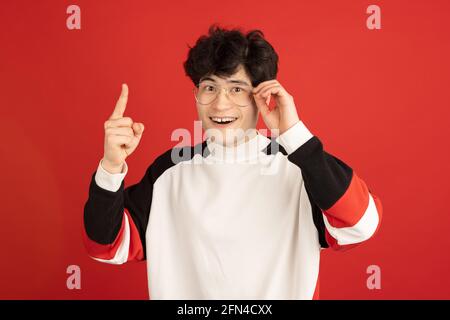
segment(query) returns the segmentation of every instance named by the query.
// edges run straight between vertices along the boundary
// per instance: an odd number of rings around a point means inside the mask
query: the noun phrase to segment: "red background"
[[[450,298],[449,228],[450,218],[446,200],[449,195],[449,87],[449,0],[361,1],[157,1],[8,1],[0,4],[0,80],[2,185],[0,299],[148,299],[145,262],[115,266],[100,263],[88,258],[82,243],[82,215],[91,176],[103,154],[103,124],[112,112],[122,82],[129,83],[130,95],[126,115],[147,125],[140,147],[127,161],[130,168],[125,185],[136,183],[154,158],[175,143],[169,140],[174,128],[187,128],[192,131],[196,113],[190,82],[182,68],[189,46],[215,21],[226,27],[260,28],[279,53],[279,81],[295,99],[301,120],[323,141],[326,150],[347,162],[382,200],[384,215],[380,232],[364,245],[344,253],[327,251],[322,253],[321,274],[321,299],[389,299],[396,298],[415,299]],[[67,30],[65,9],[73,3],[81,7],[81,30]],[[381,31],[366,28],[366,9],[371,3],[381,6]],[[373,264],[381,267],[381,290],[369,290],[366,286],[366,267]],[[81,290],[68,290],[66,269],[71,263],[81,267]]]

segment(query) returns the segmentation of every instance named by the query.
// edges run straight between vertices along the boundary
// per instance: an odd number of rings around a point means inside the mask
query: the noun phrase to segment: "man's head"
[[[262,32],[258,30],[253,30],[244,35],[239,29],[226,30],[214,25],[209,28],[208,36],[201,36],[197,41],[194,47],[190,48],[187,59],[184,63],[184,68],[187,76],[189,76],[195,86],[196,102],[199,119],[202,123],[204,130],[225,145],[230,145],[234,142],[240,143],[243,137],[241,133],[256,129],[258,117],[258,111],[251,93],[252,88],[264,81],[276,78],[278,67],[278,55],[270,44],[265,40]],[[229,123],[225,123],[224,120],[233,120]]]

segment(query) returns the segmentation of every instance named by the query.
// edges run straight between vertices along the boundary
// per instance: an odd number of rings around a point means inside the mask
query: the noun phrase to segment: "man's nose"
[[[225,110],[233,107],[233,105],[229,98],[227,96],[226,90],[222,88],[218,93],[216,98],[213,103],[212,107],[215,109],[220,110]]]

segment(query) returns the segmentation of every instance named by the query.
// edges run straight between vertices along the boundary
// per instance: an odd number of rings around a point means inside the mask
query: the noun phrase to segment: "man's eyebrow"
[[[243,84],[249,86],[251,85],[246,82],[246,81],[235,79],[230,79],[232,80],[226,80],[228,81],[226,82],[235,83]]]
[[[206,81],[204,80],[209,80],[215,82],[216,82],[213,78],[209,77],[204,77],[200,79],[199,82]]]
[[[226,82],[232,83],[245,84],[243,85],[252,86],[246,82],[247,81],[236,79],[230,79],[225,81],[228,81]],[[216,82],[213,78],[209,77],[203,77],[205,78],[201,78],[200,81],[201,82],[206,80],[210,80],[211,81]]]

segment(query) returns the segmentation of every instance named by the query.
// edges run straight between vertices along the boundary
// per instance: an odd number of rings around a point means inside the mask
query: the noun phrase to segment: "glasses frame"
[[[193,92],[196,102],[202,105],[208,105],[214,102],[218,97],[223,88],[224,91],[225,89],[225,94],[229,101],[236,105],[240,107],[246,107],[250,105],[251,105],[251,103],[244,105],[240,105],[233,101],[230,97],[228,93],[229,93],[230,88],[224,87],[220,85],[213,85],[216,87],[220,89],[211,102],[207,103],[202,103],[198,100],[196,92],[198,90],[201,83],[199,83],[193,88]],[[250,92],[249,96],[253,99],[254,99],[251,93],[251,92],[254,87],[252,86],[245,86],[250,88]]]

